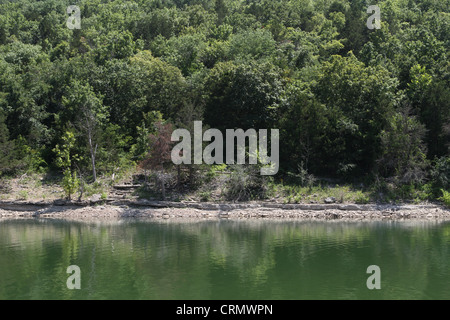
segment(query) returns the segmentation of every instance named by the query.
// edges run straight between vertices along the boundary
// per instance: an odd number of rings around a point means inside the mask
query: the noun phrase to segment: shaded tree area
[[[20,161],[18,160],[17,147],[14,141],[9,140],[9,131],[5,123],[5,117],[2,111],[0,111],[0,175],[5,172],[7,173],[16,169],[20,165]]]
[[[72,131],[71,148],[82,157],[77,163],[80,173],[93,183],[99,176],[110,175],[154,157],[156,144],[149,144],[149,136],[155,133],[155,125],[167,123],[179,128],[191,128],[193,120],[203,120],[205,126],[224,130],[229,128],[280,129],[280,177],[300,170],[316,175],[352,180],[381,178],[401,184],[424,183],[435,178],[437,172],[448,172],[442,166],[450,156],[450,73],[449,69],[450,1],[398,0],[377,1],[381,11],[381,29],[369,30],[366,25],[368,1],[332,0],[311,1],[307,0],[133,0],[88,0],[78,3],[81,10],[81,29],[70,30],[66,25],[68,1],[0,0],[0,174],[13,174],[22,170],[54,169],[58,167],[55,146],[63,147],[65,132]]]

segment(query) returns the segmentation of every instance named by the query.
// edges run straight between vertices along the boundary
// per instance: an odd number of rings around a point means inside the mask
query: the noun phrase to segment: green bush
[[[305,168],[303,162],[297,167],[297,173],[288,172],[287,175],[288,181],[299,184],[301,186],[308,187],[312,188],[317,180],[313,174],[308,173],[308,172]]]
[[[447,191],[443,189],[441,189],[442,195],[439,199],[439,200],[443,202],[445,206],[450,208],[450,192]]]
[[[434,189],[437,195],[441,189],[450,190],[450,157],[442,157],[435,160],[434,166],[431,171],[432,183]]]
[[[236,201],[245,201],[265,198],[267,190],[267,177],[261,176],[259,166],[251,165],[236,165],[232,168],[232,172],[226,184],[226,190],[225,195],[227,200]]]
[[[22,160],[23,169],[28,172],[36,172],[43,173],[48,166],[48,165],[42,157],[41,154],[44,149],[37,149],[39,150],[34,149],[27,145],[26,139],[19,135],[17,142],[19,151],[19,155]]]
[[[210,200],[211,199],[211,195],[212,195],[211,191],[204,191],[199,193],[200,201],[205,202]]]
[[[419,195],[419,198],[422,200],[430,200],[434,198],[433,195],[433,188],[432,183],[427,183],[421,187],[421,191]]]
[[[207,167],[207,170],[205,174],[205,182],[208,183],[212,181],[213,179],[217,177],[220,172],[224,172],[226,170],[227,166],[226,164],[221,164],[219,165],[212,165]]]
[[[20,190],[22,191],[19,191],[18,196],[18,200],[27,200],[28,198],[28,192],[24,190]]]
[[[357,191],[355,195],[355,200],[354,198],[355,203],[360,204],[367,204],[370,200],[369,196],[361,191]]]

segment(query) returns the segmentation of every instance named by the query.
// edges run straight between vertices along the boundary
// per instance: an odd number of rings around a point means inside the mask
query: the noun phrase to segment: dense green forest
[[[135,167],[151,155],[152,141],[165,128],[190,128],[194,120],[202,120],[205,126],[222,130],[236,128],[278,128],[280,132],[280,171],[272,181],[304,185],[317,183],[323,177],[384,188],[412,188],[422,190],[426,198],[435,199],[450,189],[450,0],[387,0],[383,1],[339,0],[72,0],[0,0],[0,175],[10,177],[22,172],[64,172],[63,183],[70,185],[68,193],[75,193],[79,176],[88,182]],[[69,29],[66,24],[69,16],[66,10],[69,5],[80,6],[81,29]],[[368,5],[378,5],[381,10],[381,29],[368,29]],[[249,189],[264,183],[256,177]]]

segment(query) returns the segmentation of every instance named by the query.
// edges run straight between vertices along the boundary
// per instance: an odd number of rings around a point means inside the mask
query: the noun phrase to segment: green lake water
[[[117,222],[78,222],[39,219],[35,220],[0,220],[0,299],[273,299],[450,299],[450,222],[365,222],[261,221],[235,221],[167,222],[128,220]],[[369,276],[366,272],[369,265],[378,265],[381,271],[381,290],[369,290],[365,284]],[[81,290],[69,290],[66,285],[69,265],[78,265],[81,271]]]

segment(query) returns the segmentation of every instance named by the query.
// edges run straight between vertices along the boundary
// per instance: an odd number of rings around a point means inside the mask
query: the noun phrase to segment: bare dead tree
[[[141,160],[140,167],[146,170],[150,169],[159,171],[158,178],[161,184],[162,197],[164,201],[166,197],[165,182],[165,171],[164,165],[171,161],[171,150],[172,144],[171,137],[173,129],[172,124],[168,123],[163,123],[162,121],[158,121],[155,125],[156,129],[156,134],[149,134],[149,142],[150,150],[142,162]]]

